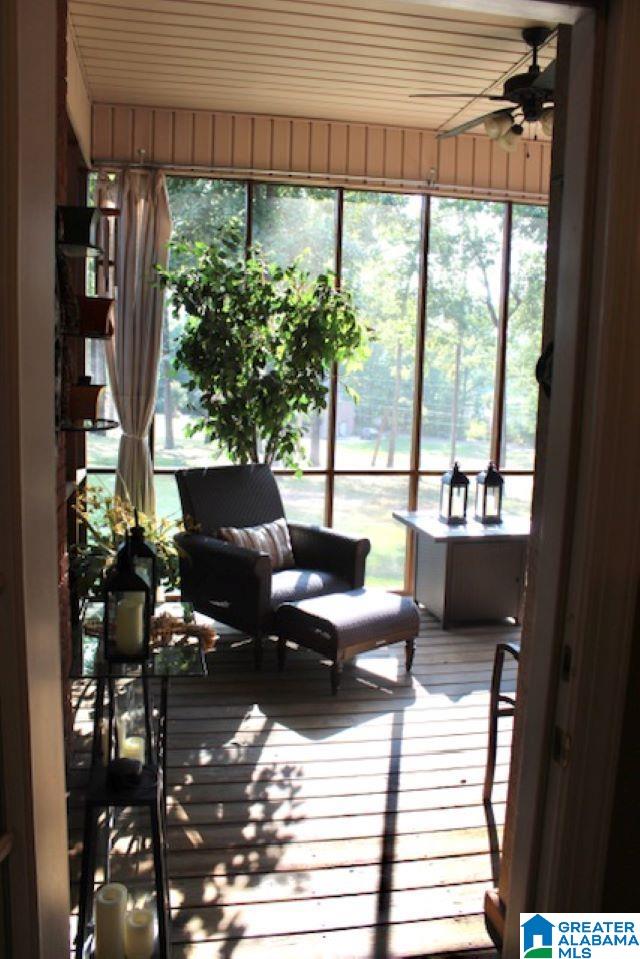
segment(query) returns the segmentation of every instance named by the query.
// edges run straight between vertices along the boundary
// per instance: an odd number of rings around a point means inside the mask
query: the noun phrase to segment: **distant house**
[[[552,941],[554,924],[542,916],[537,914],[521,925],[524,931],[524,949],[525,953],[536,944],[533,939],[538,936],[542,938],[538,945],[543,947],[552,946]]]

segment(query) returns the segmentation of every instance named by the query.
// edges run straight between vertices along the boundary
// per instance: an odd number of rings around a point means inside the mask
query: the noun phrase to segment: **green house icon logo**
[[[554,924],[539,914],[537,914],[522,924],[523,934],[523,958],[528,959],[553,959],[553,932]]]

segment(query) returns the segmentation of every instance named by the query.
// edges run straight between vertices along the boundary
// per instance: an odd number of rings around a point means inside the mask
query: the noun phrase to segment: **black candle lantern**
[[[456,461],[451,469],[442,476],[441,485],[440,508],[440,520],[450,525],[464,524],[466,519],[469,479],[460,469]]]
[[[143,663],[149,658],[149,653],[152,600],[151,588],[144,578],[136,572],[130,548],[130,541],[127,535],[125,547],[118,552],[116,566],[107,576],[104,587],[104,649],[105,657],[108,661],[126,663]]]
[[[486,525],[499,524],[502,519],[502,505],[504,481],[501,475],[496,468],[494,463],[490,462],[487,469],[479,473],[476,480],[476,492],[475,515],[476,520]]]
[[[151,592],[152,608],[155,604],[158,582],[157,559],[156,551],[144,537],[144,528],[138,523],[138,510],[135,510],[135,525],[131,528],[129,538],[119,549],[119,553],[127,550],[132,561],[134,571],[147,583]]]

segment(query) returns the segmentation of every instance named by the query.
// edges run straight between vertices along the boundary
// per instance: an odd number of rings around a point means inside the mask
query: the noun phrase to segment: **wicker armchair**
[[[192,603],[197,611],[245,632],[254,638],[254,657],[258,668],[262,659],[262,638],[272,630],[275,612],[282,603],[360,588],[364,583],[366,558],[370,550],[370,540],[343,536],[329,529],[292,523],[288,525],[295,562],[295,568],[273,571],[267,554],[233,545],[218,538],[217,533],[222,526],[248,527],[272,522],[285,516],[282,501],[275,479],[268,466],[260,464],[177,471],[176,475],[186,529],[195,531],[179,533],[175,539],[181,551],[181,578],[183,598]]]

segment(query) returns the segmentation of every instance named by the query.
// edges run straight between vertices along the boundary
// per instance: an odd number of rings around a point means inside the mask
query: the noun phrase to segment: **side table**
[[[486,526],[473,520],[459,526],[450,526],[440,521],[437,516],[424,512],[398,511],[393,513],[394,518],[408,527],[416,536],[416,554],[414,574],[414,599],[439,619],[445,629],[451,624],[502,620],[509,617],[519,620],[525,577],[526,555],[530,526],[529,518],[505,516],[500,524]]]
[[[101,619],[104,608],[102,603],[88,605],[77,639],[76,654],[70,675],[71,679],[94,680],[96,690],[94,711],[90,781],[84,797],[85,810],[78,925],[75,958],[80,959],[85,955],[87,930],[92,918],[94,882],[98,843],[98,822],[100,811],[105,809],[107,834],[105,876],[109,876],[109,861],[115,808],[143,808],[149,811],[157,911],[159,956],[163,959],[168,956],[170,920],[169,891],[165,860],[166,842],[166,745],[169,681],[174,678],[207,676],[206,649],[203,631],[192,636],[186,632],[191,620],[185,620],[185,632],[176,632],[152,644],[149,661],[141,664],[111,663],[104,658],[101,637]],[[145,744],[145,762],[139,782],[133,787],[115,789],[109,781],[107,762],[116,756],[118,720],[116,709],[118,683],[140,682],[142,695],[141,721]],[[106,757],[102,753],[105,743],[101,734],[106,691],[108,734],[106,740]],[[170,606],[162,607],[167,613],[186,612],[178,603],[176,610]],[[159,704],[155,710],[153,691],[160,684]]]

